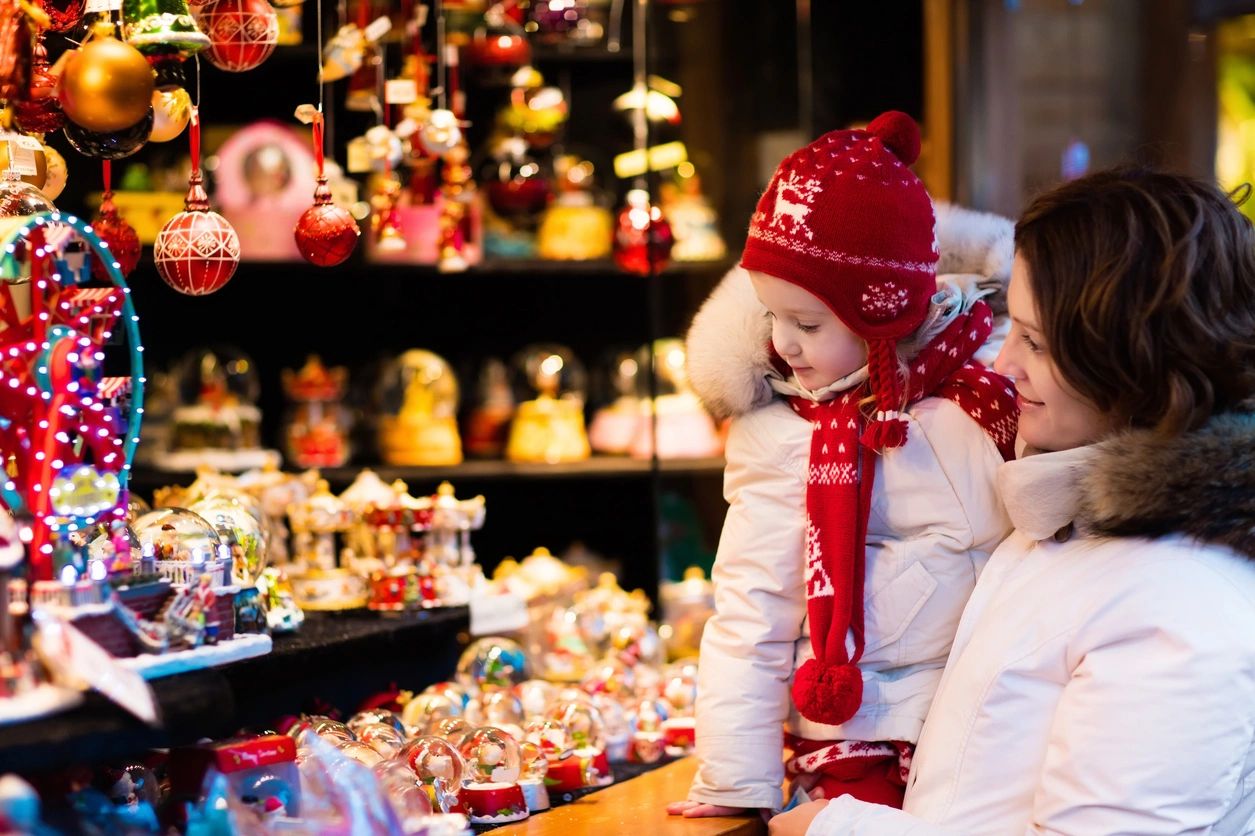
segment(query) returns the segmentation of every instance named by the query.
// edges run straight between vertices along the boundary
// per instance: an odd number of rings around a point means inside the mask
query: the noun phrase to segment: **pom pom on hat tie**
[[[838,725],[847,721],[856,713],[861,704],[863,687],[862,675],[857,665],[849,662],[837,665],[824,664],[815,659],[809,659],[797,670],[792,688],[794,702],[800,713],[808,719],[829,725]]]

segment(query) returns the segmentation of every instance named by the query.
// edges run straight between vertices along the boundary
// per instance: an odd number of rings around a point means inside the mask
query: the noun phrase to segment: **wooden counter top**
[[[696,769],[696,760],[690,756],[603,790],[586,795],[575,801],[532,816],[521,822],[492,830],[492,836],[608,836],[625,833],[671,836],[759,836],[766,833],[766,826],[758,816],[687,819],[666,815],[665,804],[684,798]]]

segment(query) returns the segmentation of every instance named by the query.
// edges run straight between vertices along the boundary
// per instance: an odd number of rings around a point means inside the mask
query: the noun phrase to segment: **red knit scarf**
[[[824,403],[797,396],[788,399],[797,414],[811,421],[813,428],[806,497],[806,584],[811,645],[815,655],[797,671],[793,687],[793,699],[801,715],[815,722],[837,726],[854,716],[862,701],[862,676],[857,664],[864,650],[864,585],[866,534],[874,482],[875,456],[885,447],[901,446],[907,440],[904,420],[889,435],[867,433],[860,403],[869,394],[866,383]],[[1009,381],[970,359],[992,331],[992,315],[987,305],[977,301],[967,313],[961,315],[911,361],[905,387],[908,405],[930,395],[954,401],[985,429],[1005,459],[1013,458],[1017,416],[1013,390]],[[847,651],[847,633],[853,637],[853,653]]]

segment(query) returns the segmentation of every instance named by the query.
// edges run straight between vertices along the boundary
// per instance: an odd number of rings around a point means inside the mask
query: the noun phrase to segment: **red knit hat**
[[[908,115],[891,110],[874,119],[866,130],[832,131],[786,157],[778,167],[751,220],[741,266],[794,283],[821,299],[853,333],[868,342],[870,380],[879,411],[868,440],[874,449],[898,446],[905,441],[904,425],[896,418],[904,400],[898,369],[895,341],[914,332],[924,320],[935,288],[937,253],[933,204],[923,184],[908,168],[919,157],[919,129]]]

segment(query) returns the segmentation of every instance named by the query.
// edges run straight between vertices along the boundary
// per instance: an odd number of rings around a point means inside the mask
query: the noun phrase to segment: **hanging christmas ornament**
[[[124,35],[127,41],[145,56],[156,73],[158,89],[169,90],[184,86],[186,80],[183,69],[183,62],[187,57],[210,46],[210,40],[198,27],[185,0],[123,0]]]
[[[500,77],[503,72],[507,74],[531,62],[531,49],[521,27],[513,21],[499,14],[494,15],[491,9],[485,16],[485,25],[476,29],[470,41],[464,48],[467,61]]]
[[[462,141],[462,135],[459,118],[451,111],[446,109],[437,109],[432,111],[426,124],[420,129],[419,140],[428,153],[437,156],[443,156]]]
[[[105,161],[102,165],[104,191],[102,201],[98,211],[92,220],[91,225],[96,234],[108,248],[118,268],[124,277],[129,276],[138,263],[142,248],[138,235],[134,228],[121,217],[113,203],[113,193],[111,187],[111,162]],[[92,273],[99,280],[106,280],[109,275],[107,267],[99,257],[93,255],[92,266]]]
[[[371,195],[370,202],[373,211],[372,218],[372,227],[375,237],[375,249],[384,252],[400,252],[407,248],[407,243],[401,232],[398,215],[396,207],[402,190],[402,185],[394,172],[389,168],[378,180],[376,192]]]
[[[62,33],[72,31],[81,21],[86,11],[86,0],[38,0],[38,4],[47,16],[49,20],[48,28],[52,31]]]
[[[43,191],[47,181],[47,156],[42,143],[35,137],[12,133],[0,133],[0,171],[12,170],[24,181]]]
[[[123,0],[124,34],[128,43],[145,55],[157,55],[181,52],[185,57],[210,46],[210,40],[198,27],[185,0]]]
[[[46,162],[46,176],[44,186],[40,189],[49,199],[55,201],[60,195],[64,188],[68,178],[68,170],[65,160],[59,152],[51,146],[44,144],[43,150]]]
[[[240,245],[236,232],[227,220],[217,213],[210,210],[207,196],[203,188],[200,167],[200,131],[198,113],[194,105],[190,122],[191,173],[184,211],[177,214],[168,221],[159,233],[154,244],[154,260],[158,271],[164,281],[177,291],[190,295],[205,295],[220,289],[233,275],[239,263]]]
[[[66,57],[60,85],[60,104],[69,120],[86,131],[99,134],[127,131],[151,116],[150,110],[154,83],[153,71],[145,59],[134,47],[116,39],[112,22],[102,20],[93,25],[90,40]]]
[[[31,38],[28,17],[18,2],[7,2],[0,5],[0,100],[11,100],[22,97],[28,88],[31,62]]]
[[[231,72],[242,72],[256,68],[274,52],[278,37],[278,19],[274,10],[266,0],[212,0],[194,10],[195,20],[211,41],[206,54],[210,62],[220,69]]]
[[[350,23],[343,26],[329,40],[323,50],[322,79],[324,83],[343,79],[356,72],[362,64],[368,43],[366,36],[362,29],[355,24]]]
[[[461,142],[446,154],[443,161],[441,194],[443,198],[439,220],[439,246],[437,267],[440,273],[464,272],[468,267],[467,249],[469,234],[468,209],[475,196],[475,188],[469,163],[469,151],[465,142]]]
[[[623,269],[643,276],[658,272],[667,265],[674,240],[671,227],[658,207],[651,204],[648,194],[644,189],[634,189],[628,192],[626,206],[619,212],[614,241],[614,260]]]
[[[526,141],[522,137],[514,136],[501,141],[481,171],[480,182],[494,211],[517,227],[534,226],[538,216],[547,206],[552,196],[548,180],[543,174],[540,165],[528,152]]]
[[[63,133],[67,140],[76,151],[88,157],[111,160],[124,158],[133,154],[145,144],[152,130],[154,122],[153,108],[149,106],[142,119],[129,127],[114,132],[98,132],[89,130],[71,120],[66,122]]]
[[[152,102],[154,117],[154,123],[148,139],[154,142],[167,142],[179,136],[187,126],[190,119],[191,109],[190,95],[182,87],[167,91],[158,90],[154,92]]]
[[[57,97],[57,81],[49,69],[43,33],[41,31],[36,38],[32,54],[28,91],[24,98],[13,101],[12,106],[15,123],[22,131],[30,133],[49,133],[61,128],[66,120]]]
[[[0,177],[0,217],[14,217],[31,215],[57,210],[52,202],[34,186],[21,180],[18,174],[11,169],[6,169]]]
[[[302,214],[297,223],[294,233],[296,244],[303,258],[317,266],[335,266],[346,260],[355,248],[360,231],[355,220],[347,210],[332,203],[330,190],[324,170],[324,135],[323,115],[320,110],[313,115],[312,129],[317,169],[317,184],[314,194],[314,204]]]

